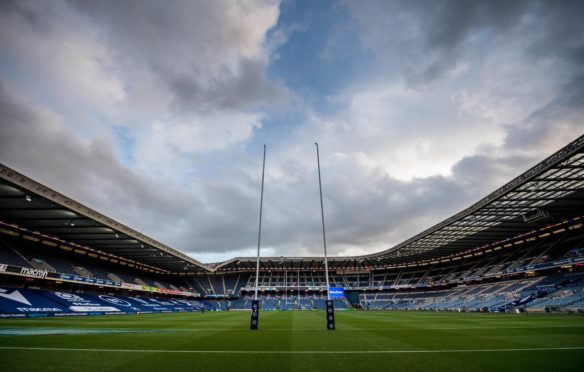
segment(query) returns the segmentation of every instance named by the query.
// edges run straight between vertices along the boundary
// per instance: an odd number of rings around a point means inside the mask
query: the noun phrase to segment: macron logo
[[[3,297],[8,299],[14,301],[31,306],[31,303],[17,290],[9,294],[5,292],[7,292],[8,291],[4,289],[0,289],[0,297]]]

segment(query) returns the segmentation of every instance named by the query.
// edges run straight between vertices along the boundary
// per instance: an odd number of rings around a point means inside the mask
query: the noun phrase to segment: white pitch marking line
[[[102,352],[125,353],[180,353],[203,354],[399,354],[418,353],[422,354],[427,353],[475,353],[498,352],[514,352],[537,351],[549,351],[584,350],[584,346],[572,347],[530,348],[487,349],[463,349],[441,350],[343,350],[332,351],[302,350],[204,350],[175,350],[139,349],[100,349],[78,348],[61,348],[39,347],[22,347],[0,346],[0,350],[23,350],[46,351],[63,351],[86,352]]]
[[[538,325],[536,326],[496,326],[492,327],[486,326],[448,327],[416,328],[361,328],[355,329],[349,328],[345,329],[341,328],[337,328],[336,332],[409,332],[413,330],[418,331],[436,331],[479,330],[512,329],[536,329],[559,328],[582,328],[584,325]],[[152,330],[123,328],[125,329],[109,328],[104,328],[102,332],[93,329],[86,334],[104,334],[108,333],[112,334],[123,333],[149,333],[190,332],[194,333],[201,332],[221,332],[225,331],[234,332],[249,332],[248,328],[235,329],[231,328],[195,328],[191,329],[179,328],[164,328]],[[321,329],[309,328],[264,328],[261,332],[326,332]],[[69,328],[65,329],[61,328],[48,327],[38,329],[57,332],[62,330],[64,334],[69,330],[79,331],[81,335],[83,328]],[[5,334],[0,329],[0,335]]]
[[[491,327],[483,326],[475,327],[471,326],[467,327],[444,327],[422,328],[380,328],[336,329],[336,331],[344,331],[357,332],[362,331],[366,332],[373,331],[405,331],[409,332],[413,330],[417,331],[436,330],[474,330],[507,329],[529,329],[552,328],[579,328],[584,327],[584,325],[542,325],[540,326],[512,326],[508,327],[504,326]],[[248,328],[235,329],[231,328],[210,328],[182,329],[162,329],[165,331],[188,332],[213,331],[241,331],[248,332]],[[323,329],[307,328],[265,328],[261,331],[267,332],[272,331],[292,331],[309,332],[307,331],[323,332]]]

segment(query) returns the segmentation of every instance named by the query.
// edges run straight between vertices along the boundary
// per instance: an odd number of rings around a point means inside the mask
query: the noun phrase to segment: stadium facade
[[[468,208],[392,248],[370,255],[329,258],[330,287],[344,288],[345,298],[335,299],[335,308],[396,309],[475,311],[584,311],[584,136],[581,136],[543,161]],[[255,258],[239,257],[215,264],[204,264],[15,171],[0,163],[0,317],[58,316],[188,311],[249,309],[255,285]],[[326,289],[323,257],[263,257],[260,261],[259,291],[263,310],[324,309]]]

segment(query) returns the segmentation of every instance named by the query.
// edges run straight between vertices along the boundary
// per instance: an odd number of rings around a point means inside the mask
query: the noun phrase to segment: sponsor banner
[[[40,291],[42,295],[50,300],[67,307],[69,311],[78,312],[94,312],[121,311],[117,308],[112,306],[104,306],[100,299],[91,294],[83,294],[64,292],[60,292]]]
[[[51,313],[66,312],[67,309],[54,302],[49,300],[43,296],[39,295],[39,292],[25,289],[8,289],[0,288],[0,313],[22,313],[26,314],[35,313]]]
[[[90,278],[86,278],[81,276],[74,275],[73,278],[74,281],[84,282],[88,282],[88,279]]]
[[[131,283],[124,282],[120,283],[120,287],[126,289],[151,292],[156,292],[169,294],[189,296],[194,297],[198,296],[198,293],[196,293],[185,291],[181,291],[155,287],[149,286],[144,286]]]
[[[141,286],[142,288],[142,290],[152,292],[158,292],[161,290],[157,287],[149,286]]]
[[[119,287],[121,286],[121,282],[119,282],[108,280],[101,280],[103,281],[103,285],[111,286],[115,287]]]
[[[106,285],[112,287],[118,287],[122,284],[120,283],[105,279],[89,278],[82,276],[71,274],[59,273],[56,278],[69,281],[81,283],[93,284],[102,285]]]
[[[10,314],[0,313],[0,318],[23,318],[27,316],[27,314]]]
[[[329,294],[331,299],[342,298],[344,298],[345,297],[344,292],[344,288],[342,287],[330,287],[329,290]]]
[[[83,277],[80,277],[72,274],[62,273],[57,276],[61,279],[71,281],[79,281],[84,282]]]
[[[123,282],[122,284],[121,282],[121,287],[123,288],[135,290],[142,290],[142,287],[143,286],[130,283]]]
[[[98,299],[104,302],[109,303],[113,305],[124,307],[131,307],[132,305],[131,303],[121,298],[105,295],[97,295]]]
[[[260,291],[277,291],[275,290],[283,291],[287,290],[294,291],[302,290],[315,291],[322,291],[326,290],[326,286],[281,286],[273,287],[263,286],[259,286],[258,289]],[[240,290],[245,291],[255,291],[255,287],[244,287]],[[230,293],[222,295],[214,295],[220,297],[228,297]],[[206,297],[212,297],[210,294]],[[196,292],[194,295],[198,295]]]
[[[96,278],[95,280],[95,284],[98,285],[115,286],[120,287],[122,283],[109,280],[105,279],[100,279]]]
[[[60,279],[69,280],[73,280],[73,275],[62,273],[58,275]]]
[[[120,310],[116,308],[107,306],[70,306],[69,309],[75,312],[119,312]]]
[[[65,313],[55,313],[54,316],[58,317],[62,317],[79,316],[86,316],[90,314],[86,312],[71,313],[73,312],[67,312]]]
[[[17,309],[18,311],[28,313],[33,312],[55,312],[55,313],[64,311],[59,308],[53,307],[26,307],[18,307]]]
[[[31,314],[27,314],[27,317],[48,317],[52,315],[49,313],[29,313]]]
[[[109,280],[93,278],[85,277],[72,274],[60,273],[56,275],[50,275],[51,277],[55,277],[59,279],[64,280],[84,283],[89,284],[93,284],[111,286],[121,286],[121,283],[116,282]]]
[[[195,311],[200,308],[201,304],[195,301],[183,299],[143,298],[86,293],[55,292],[44,290],[10,289],[0,288],[0,317],[29,317],[38,316],[42,317],[51,316],[71,316],[113,314],[124,314]]]
[[[177,299],[178,300],[172,300],[156,298],[140,298],[126,297],[125,299],[133,304],[142,308],[142,310],[167,311],[192,311],[197,310],[201,307],[197,305],[199,304],[190,301]]]
[[[21,268],[20,273],[21,274],[26,276],[30,276],[34,277],[43,278],[47,277],[48,272],[49,271],[45,270],[30,268]]]

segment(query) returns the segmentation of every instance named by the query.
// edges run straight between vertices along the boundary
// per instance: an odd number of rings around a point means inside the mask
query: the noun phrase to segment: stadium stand
[[[346,298],[334,299],[335,309],[361,308],[375,310],[460,311],[584,311],[584,137],[580,137],[526,172],[465,210],[388,250],[369,255],[350,257],[329,257],[329,285],[344,288]],[[206,265],[99,213],[5,166],[0,164],[0,316],[56,316],[90,314],[249,309],[254,292],[256,259],[241,257]],[[302,310],[323,309],[326,296],[326,283],[322,257],[261,257],[258,284],[260,307],[265,310]]]
[[[68,316],[91,315],[108,315],[175,312],[200,311],[204,304],[196,300],[143,298],[127,296],[119,296],[74,292],[21,289],[10,289],[0,288],[0,317],[47,316]]]
[[[452,263],[423,270],[418,268],[393,270],[372,271],[368,274],[339,273],[331,275],[331,282],[359,292],[358,303],[350,304],[346,299],[334,301],[336,309],[346,309],[354,306],[374,310],[472,311],[506,311],[517,308],[533,311],[547,311],[551,309],[570,311],[582,311],[584,292],[584,273],[571,266],[572,273],[556,265],[538,275],[523,269],[540,265],[545,265],[556,260],[581,260],[584,256],[584,234],[577,229],[573,229],[571,234],[560,234],[547,240],[543,238],[531,243],[522,243],[518,249],[502,250],[495,256],[483,256],[468,258],[466,262]],[[11,236],[2,238],[0,248],[2,263],[49,272],[62,273],[95,279],[99,278],[180,292],[179,288],[199,295],[186,301],[197,301],[198,307],[188,308],[184,311],[199,310],[204,306],[208,310],[229,310],[248,309],[255,280],[253,273],[213,275],[203,274],[189,277],[149,276],[141,272],[124,271],[110,264],[99,265],[86,258],[48,250],[34,242]],[[285,271],[277,273],[267,272],[260,274],[261,308],[265,310],[300,310],[323,309],[325,281],[322,273]],[[44,298],[46,307],[60,308],[51,315],[74,314],[65,309],[61,298],[26,288],[24,281],[20,286],[6,283],[0,291],[4,294],[4,303],[10,298],[9,288],[22,288],[21,295],[35,299],[37,294]],[[159,311],[181,311],[167,304],[167,308],[150,305],[139,309],[119,309],[110,311],[141,312],[146,310]],[[98,308],[96,297],[84,288],[70,287],[87,300],[95,300],[92,306]],[[133,297],[116,293],[109,296],[124,300]],[[83,314],[108,312],[95,310],[78,313]],[[232,295],[233,299],[222,299],[226,294]],[[24,314],[36,315],[31,311]],[[161,301],[152,299],[143,301]]]
[[[22,267],[33,267],[30,263],[16,251],[9,246],[4,239],[0,239],[0,262],[5,264]]]

